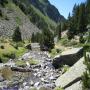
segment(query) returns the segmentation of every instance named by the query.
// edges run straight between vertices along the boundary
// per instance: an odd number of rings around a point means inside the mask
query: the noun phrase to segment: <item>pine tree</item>
[[[17,27],[14,32],[12,37],[13,41],[18,42],[22,41],[22,39],[20,29],[21,28]]]
[[[68,30],[69,28],[67,35],[69,40],[70,39],[74,38],[74,33],[75,35],[74,30],[73,23],[73,19],[70,14],[69,12],[68,19],[68,24],[69,22],[68,26]]]
[[[58,35],[58,40],[61,39],[61,35],[62,27],[60,22],[58,26],[57,24],[56,33],[57,37]]]
[[[86,10],[87,18],[86,16],[87,20],[87,24],[90,24],[90,0],[87,0],[86,3]]]
[[[85,59],[84,63],[86,66],[86,70],[83,75],[82,78],[83,90],[90,90],[90,31],[87,38],[87,42],[84,47],[84,53],[85,51],[84,58]],[[88,39],[89,39],[89,40],[88,41]]]
[[[84,33],[86,30],[86,17],[85,8],[85,4],[83,3],[82,2],[79,8],[79,12],[78,25],[78,29],[79,33]]]

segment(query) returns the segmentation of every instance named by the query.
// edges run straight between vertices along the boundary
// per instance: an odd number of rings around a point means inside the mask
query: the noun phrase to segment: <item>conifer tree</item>
[[[61,35],[62,27],[60,22],[58,26],[57,24],[56,33],[57,37],[58,35],[58,39],[61,39]]]
[[[22,41],[22,39],[20,29],[21,28],[17,27],[14,32],[12,37],[13,41],[18,42]]]

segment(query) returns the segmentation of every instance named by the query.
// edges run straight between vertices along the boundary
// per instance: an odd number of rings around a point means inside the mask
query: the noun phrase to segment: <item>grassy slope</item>
[[[39,16],[43,18],[48,25],[54,27],[52,26],[56,27],[57,23],[56,25],[56,22],[55,22],[49,18],[49,17],[44,15],[41,11],[32,5],[31,5],[34,10]],[[29,5],[28,1],[22,0],[22,2],[27,4],[28,7]],[[39,1],[43,4],[45,4],[43,0],[41,0]]]
[[[15,49],[11,44],[10,46],[10,42],[7,43],[1,43],[2,46],[4,46],[4,49],[1,49],[0,47],[0,57],[4,63],[5,62],[8,61],[9,57],[7,57],[7,55],[10,56],[11,54],[15,54],[17,58],[18,57],[22,55],[27,51],[24,47],[20,47],[17,49]]]

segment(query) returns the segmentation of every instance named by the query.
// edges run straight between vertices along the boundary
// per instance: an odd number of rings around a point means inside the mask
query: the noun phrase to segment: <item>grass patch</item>
[[[66,39],[68,38],[61,38],[63,39],[59,40],[58,45],[60,42],[61,45],[66,47],[70,47],[74,46],[75,47],[79,47],[83,45],[79,43],[75,40],[74,39],[70,40]]]
[[[25,66],[26,66],[26,62],[22,60],[18,61],[16,61],[15,64],[20,67]]]
[[[17,66],[21,67],[25,67],[27,65],[26,62],[27,62],[31,65],[37,65],[39,62],[36,60],[31,58],[30,60],[25,60],[27,61],[23,60],[19,60],[15,62]]]
[[[55,87],[55,89],[53,90],[65,90],[63,88],[59,87]]]
[[[28,61],[31,65],[35,65],[39,63],[38,61],[32,58],[29,60]]]
[[[51,50],[50,55],[52,58],[61,53],[62,51],[59,49],[55,49],[55,48]]]
[[[14,59],[12,58],[18,58],[18,57],[23,55],[23,54],[28,50],[23,47],[25,46],[20,47],[20,45],[17,50],[13,45],[10,44],[10,42],[8,43],[1,43],[0,46],[3,46],[4,48],[5,49],[0,48],[0,61],[4,62],[3,63],[7,62],[10,58]]]
[[[17,25],[17,26],[22,24],[21,19],[18,17],[15,18]]]
[[[62,73],[64,73],[68,71],[70,67],[67,65],[63,65],[61,69],[62,71]]]

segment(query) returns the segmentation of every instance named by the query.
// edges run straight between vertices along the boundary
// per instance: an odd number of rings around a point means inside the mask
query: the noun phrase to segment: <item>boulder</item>
[[[55,83],[57,85],[55,86],[60,86],[64,88],[66,88],[72,85],[78,81],[82,80],[81,79],[82,74],[83,76],[83,72],[85,72],[86,68],[87,67],[83,64],[84,58],[81,58],[77,63],[72,66],[69,70],[57,79]],[[73,90],[73,89],[72,88],[72,90]],[[76,90],[77,90],[77,89],[76,88]]]
[[[71,66],[77,62],[83,55],[83,48],[74,48],[72,49],[71,49],[67,51],[62,52],[61,55],[58,56],[54,58],[53,62],[53,66],[56,68],[58,68],[63,65],[67,65]]]
[[[1,74],[0,76],[0,81],[1,83],[4,79]]]
[[[79,81],[69,87],[64,90],[82,90],[82,85],[81,81]]]

